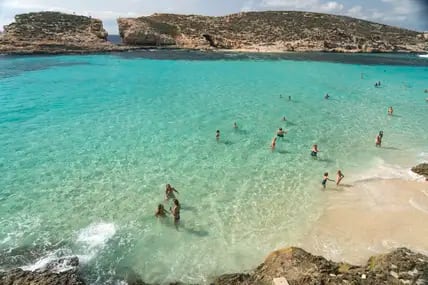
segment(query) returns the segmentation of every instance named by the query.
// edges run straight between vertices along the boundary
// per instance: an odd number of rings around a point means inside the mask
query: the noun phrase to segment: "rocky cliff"
[[[235,14],[221,17],[213,17],[192,15],[156,14],[146,17],[118,19],[119,31],[124,43],[131,45],[156,45],[160,46],[173,45],[184,48],[209,49],[229,49],[259,51],[326,51],[349,52],[392,52],[396,51],[417,52],[428,51],[428,35],[414,31],[407,30],[348,17],[316,13],[302,12],[270,11],[268,12],[251,12]]]
[[[0,35],[0,53],[26,54],[37,53],[74,53],[89,52],[106,51],[118,49],[118,47],[107,42],[107,33],[104,29],[101,20],[83,16],[65,14],[57,12],[40,12],[17,15],[15,17],[15,22],[4,27],[4,33]]]

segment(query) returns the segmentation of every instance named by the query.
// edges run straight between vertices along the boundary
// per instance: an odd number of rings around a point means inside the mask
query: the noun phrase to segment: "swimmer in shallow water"
[[[274,151],[276,146],[277,137],[274,137],[272,141],[271,146],[272,151]]]
[[[331,96],[327,93],[324,97],[324,99],[329,99],[330,97]]]
[[[282,128],[279,128],[277,132],[277,137],[285,138],[284,137],[284,135],[288,133],[285,131],[284,132]]]
[[[333,180],[328,178],[328,172],[325,172],[323,177],[322,184],[322,185],[325,190],[326,186],[327,181],[335,181]]]
[[[341,170],[338,170],[337,172],[336,183],[337,187],[341,181],[344,177],[343,172],[342,174]]]
[[[317,157],[317,153],[319,152],[317,144],[314,144],[311,151],[311,155],[315,160]]]
[[[235,129],[239,128],[238,127],[237,123],[235,122],[234,121],[233,128]]]
[[[159,204],[155,213],[155,217],[159,218],[160,217],[166,217],[167,212],[168,213],[162,204]]]
[[[391,115],[392,117],[393,113],[393,109],[391,105],[388,109],[388,115]]]
[[[166,185],[165,196],[165,201],[168,201],[170,199],[175,199],[175,195],[174,193],[175,191],[178,195],[179,193],[179,192],[169,184]]]
[[[287,121],[287,119],[284,115],[281,120],[282,121]]]
[[[381,147],[382,140],[383,136],[383,132],[382,131],[376,136],[375,141],[375,146],[377,147]]]
[[[220,130],[216,130],[216,140],[219,141],[220,137]]]
[[[178,230],[178,226],[180,221],[180,213],[181,207],[179,201],[176,199],[175,198],[173,202],[174,204],[172,208],[170,208],[170,209],[173,216],[174,222],[174,224],[177,230]]]

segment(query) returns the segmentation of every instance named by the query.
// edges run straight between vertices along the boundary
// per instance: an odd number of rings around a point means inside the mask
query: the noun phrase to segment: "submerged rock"
[[[428,163],[422,163],[410,169],[414,172],[425,177],[427,181],[428,179]]]

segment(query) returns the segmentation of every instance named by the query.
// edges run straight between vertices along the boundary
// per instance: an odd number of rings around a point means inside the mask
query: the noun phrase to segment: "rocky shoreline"
[[[17,55],[40,54],[75,54],[121,52],[149,48],[168,48],[211,51],[254,52],[276,53],[281,52],[330,52],[353,53],[389,53],[393,52],[422,53],[428,52],[428,33],[418,32],[342,16],[304,12],[280,11],[269,11],[267,12],[251,12],[234,14],[220,17],[213,17],[193,15],[159,14],[136,18],[119,18],[117,22],[123,44],[114,44],[106,40],[108,35],[101,20],[89,17],[53,12],[41,12],[16,15],[15,22],[5,26],[4,31],[0,36],[0,54]]]
[[[249,285],[255,284],[266,285],[270,284],[281,285],[294,285],[327,284],[331,285],[348,284],[371,284],[375,285],[414,284],[423,285],[428,283],[428,256],[413,252],[406,248],[399,248],[390,253],[371,257],[365,265],[360,266],[330,261],[320,256],[315,256],[297,247],[291,247],[272,252],[256,269],[245,273],[226,274],[213,279],[209,284],[218,285]],[[21,269],[14,269],[7,272],[0,272],[0,285],[46,285],[50,284],[65,285],[83,285],[87,284],[79,275],[79,263],[77,257],[62,259],[47,265],[44,269],[34,271],[25,271]],[[129,285],[151,285],[131,272],[124,281]],[[60,266],[72,268],[68,270],[58,272],[53,269]],[[183,284],[179,282],[170,284]]]

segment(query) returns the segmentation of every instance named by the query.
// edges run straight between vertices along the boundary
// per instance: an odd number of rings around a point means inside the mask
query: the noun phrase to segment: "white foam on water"
[[[116,226],[112,223],[105,223],[101,222],[92,224],[85,228],[79,231],[77,239],[77,243],[81,248],[84,254],[78,254],[79,261],[82,263],[87,263],[97,255],[105,246],[110,239],[115,235],[116,231]]]
[[[64,272],[73,269],[74,267],[70,265],[67,261],[71,259],[74,256],[64,256],[64,250],[57,250],[52,252],[51,252],[46,255],[42,257],[33,264],[22,266],[21,269],[28,271],[34,271],[46,269],[49,265],[49,271],[56,273]],[[63,262],[58,262],[60,258]]]
[[[428,58],[428,54],[422,54],[420,55],[417,56],[423,58]]]

